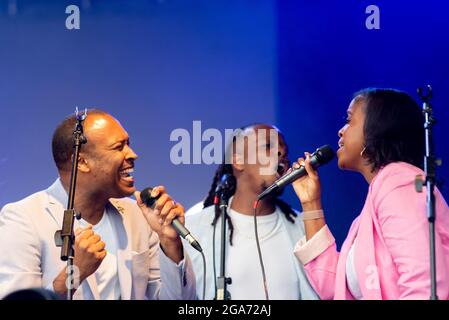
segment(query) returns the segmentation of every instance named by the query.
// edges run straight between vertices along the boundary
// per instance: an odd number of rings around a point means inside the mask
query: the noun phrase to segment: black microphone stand
[[[55,232],[55,238],[56,245],[61,248],[61,261],[67,261],[66,275],[67,274],[66,284],[67,290],[67,300],[72,300],[75,287],[74,280],[74,274],[76,266],[73,266],[74,253],[73,246],[74,235],[73,232],[74,218],[80,219],[81,215],[74,210],[74,204],[76,184],[78,161],[81,145],[86,143],[87,141],[83,133],[83,128],[82,124],[87,115],[87,110],[80,114],[77,107],[75,112],[76,120],[76,125],[73,134],[73,150],[71,174],[67,208],[64,212],[62,229]]]
[[[429,84],[427,87],[427,94],[423,94],[423,90],[420,88],[417,89],[418,94],[423,104],[423,111],[425,118],[424,128],[425,130],[425,145],[424,168],[425,177],[423,180],[421,176],[417,176],[415,182],[415,188],[417,192],[422,192],[422,188],[425,182],[427,195],[426,197],[427,217],[429,224],[429,237],[430,259],[431,291],[430,300],[438,300],[437,292],[436,269],[435,236],[435,222],[436,218],[434,189],[436,181],[435,167],[441,164],[441,160],[436,160],[433,151],[432,128],[435,121],[432,114],[432,106],[429,101],[432,97],[432,89]]]
[[[217,282],[215,300],[230,300],[231,298],[229,291],[227,289],[227,285],[232,283],[232,279],[225,276],[226,254],[225,255],[226,243],[226,216],[229,200],[226,190],[221,190],[216,197],[217,204],[218,204],[221,211],[221,254],[220,273],[217,279],[216,284]]]

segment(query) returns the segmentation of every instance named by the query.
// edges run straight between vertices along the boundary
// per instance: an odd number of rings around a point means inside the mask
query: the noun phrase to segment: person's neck
[[[363,166],[359,171],[363,176],[369,185],[377,174],[378,172],[378,170],[372,170],[371,166]]]
[[[109,200],[107,199],[102,199],[101,195],[98,195],[91,192],[86,188],[83,188],[81,183],[77,183],[75,195],[74,206],[75,211],[81,214],[81,218],[90,224],[94,225],[98,223],[102,218],[104,213],[105,208]],[[61,177],[61,182],[68,195],[69,189],[69,182]]]
[[[231,204],[231,209],[239,213],[247,215],[254,215],[254,203],[256,198],[258,194],[254,194],[251,192],[244,192],[237,187],[236,191]],[[275,210],[275,206],[272,199],[267,198],[260,201],[257,207],[257,215],[260,216],[272,214]]]

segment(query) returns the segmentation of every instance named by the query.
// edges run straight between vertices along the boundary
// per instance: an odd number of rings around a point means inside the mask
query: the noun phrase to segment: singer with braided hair
[[[229,191],[231,196],[226,217],[227,221],[226,276],[232,278],[232,283],[227,287],[232,299],[264,299],[264,289],[254,233],[253,205],[257,195],[269,186],[284,173],[289,166],[288,149],[282,134],[276,127],[266,124],[254,124],[238,129],[228,147],[224,162],[218,166],[209,192],[203,203],[203,210],[186,215],[186,225],[202,245],[207,260],[206,289],[206,299],[213,299],[215,295],[215,282],[220,263],[221,226],[221,211],[214,204],[215,190],[223,175],[228,174],[235,177],[235,182],[230,184]],[[257,212],[259,238],[267,276],[268,288],[271,299],[317,299],[317,296],[309,284],[301,265],[295,259],[293,249],[298,236],[304,236],[304,227],[295,210],[279,198],[280,193],[260,201]],[[204,279],[201,256],[196,251],[186,247],[193,263],[199,291]],[[257,155],[255,163],[249,161],[254,154],[268,156],[272,161],[267,164],[262,164]],[[265,173],[262,169],[270,166],[272,170]],[[269,132],[276,137],[275,143],[271,140]],[[238,144],[239,139],[244,142],[240,150]],[[255,141],[255,148],[250,147],[250,141]],[[198,296],[202,295],[198,290]]]

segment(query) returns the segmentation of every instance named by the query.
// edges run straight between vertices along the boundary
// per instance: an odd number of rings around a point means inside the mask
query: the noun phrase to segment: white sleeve
[[[335,242],[335,239],[329,229],[327,225],[325,225],[311,238],[307,242],[305,238],[299,240],[295,247],[295,254],[301,263],[305,265],[316,258]]]
[[[191,300],[196,299],[196,288],[195,277],[191,261],[185,249],[183,253],[184,259],[176,263],[166,256],[164,252],[160,246],[159,239],[156,232],[152,231],[150,238],[150,246],[149,251],[150,265],[146,295],[146,299],[155,300],[155,299],[166,300]]]
[[[39,240],[36,236],[37,233],[32,224],[31,220],[27,217],[27,213],[20,206],[14,205],[6,205],[0,213],[0,299],[6,295],[14,291],[27,288],[42,287],[41,254],[41,249]]]
[[[196,299],[196,286],[195,277],[191,261],[185,249],[183,253],[184,259],[177,264],[165,255],[162,249],[160,249],[159,259],[160,261],[161,279],[162,285],[159,299],[163,299],[192,300]]]

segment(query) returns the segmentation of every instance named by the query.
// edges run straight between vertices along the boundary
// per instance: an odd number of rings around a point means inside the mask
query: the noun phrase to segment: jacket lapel
[[[46,207],[48,212],[53,219],[57,228],[57,230],[61,229],[63,219],[64,211],[66,207],[68,199],[68,196],[61,183],[59,177],[46,191],[48,198],[48,202]]]
[[[56,231],[62,229],[62,222],[68,199],[68,196],[60,181],[59,177],[46,191],[48,198],[48,202],[46,206],[47,211],[55,222]],[[86,279],[87,287],[91,290],[91,295],[94,299],[99,300],[100,298],[95,275],[93,274]],[[74,221],[74,230],[80,226],[76,218]],[[55,247],[55,250],[60,250],[60,247]],[[82,294],[83,298],[87,295]]]
[[[369,300],[381,300],[382,298],[379,279],[378,268],[376,263],[374,243],[374,216],[372,206],[369,195],[360,218],[360,225],[359,240],[360,246],[356,246],[354,255],[355,259],[355,267],[360,288],[364,299]],[[358,250],[358,247],[362,247],[364,250]]]
[[[119,280],[121,291],[121,300],[130,300],[131,298],[132,285],[131,264],[132,260],[131,249],[132,240],[131,238],[132,232],[129,221],[128,216],[125,211],[126,211],[125,207],[118,199],[111,199],[110,202],[112,206],[109,207],[108,214],[110,214],[111,219],[114,230],[117,237],[118,248],[117,249],[118,273]]]
[[[56,230],[60,230],[62,227],[63,218],[67,203],[68,199],[68,196],[61,183],[59,178],[46,190],[48,197],[48,202],[46,207],[47,211],[53,219],[55,223]],[[80,227],[79,223],[76,218],[74,221],[74,230],[79,227]]]

